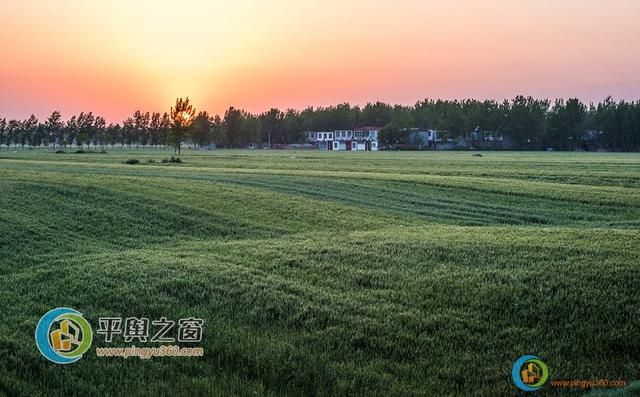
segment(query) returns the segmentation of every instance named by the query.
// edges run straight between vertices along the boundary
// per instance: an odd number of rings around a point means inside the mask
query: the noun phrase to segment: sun
[[[190,123],[191,119],[189,112],[183,111],[184,112],[180,112],[180,117],[182,126],[183,125],[187,125]]]

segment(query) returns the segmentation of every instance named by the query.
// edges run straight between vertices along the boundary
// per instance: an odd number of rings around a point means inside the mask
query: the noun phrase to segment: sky
[[[167,112],[177,97],[190,97],[197,109],[222,114],[229,105],[260,113],[272,107],[299,109],[348,102],[362,105],[377,100],[410,105],[423,98],[488,98],[500,100],[520,94],[552,98],[577,97],[587,102],[600,100],[610,95],[617,99],[640,99],[640,1],[636,0],[323,0],[180,0],[119,0],[99,1],[77,0],[0,0],[0,117],[25,118],[32,113],[41,118],[58,109],[65,119],[81,111],[91,111],[117,123],[138,110]]]

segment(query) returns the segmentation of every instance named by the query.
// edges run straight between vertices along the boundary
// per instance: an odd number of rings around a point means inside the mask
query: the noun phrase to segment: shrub
[[[129,164],[132,165],[136,164],[140,164],[140,161],[137,159],[129,159],[127,160],[126,160],[125,164]]]
[[[167,158],[163,159],[162,158],[161,163],[168,163],[169,161],[169,159],[165,159]]]
[[[83,154],[86,153],[84,150],[80,149],[81,150],[77,150],[75,153],[79,154]]]
[[[59,154],[63,154],[66,152],[63,150],[58,150],[54,153]]]
[[[179,157],[177,158],[172,156],[169,160],[169,163],[182,163],[182,161]]]
[[[156,162],[155,161],[154,159],[148,159],[147,162],[148,164],[152,164]]]

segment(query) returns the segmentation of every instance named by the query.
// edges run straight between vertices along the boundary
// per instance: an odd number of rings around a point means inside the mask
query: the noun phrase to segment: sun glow
[[[190,115],[188,112],[184,111],[179,113],[180,123],[182,126],[186,126],[190,125],[192,120]]]
[[[607,95],[632,99],[640,90],[640,51],[627,51],[634,46],[633,37],[640,37],[640,25],[634,21],[640,13],[640,2],[632,0],[612,0],[606,9],[594,0],[554,2],[495,0],[450,2],[430,0],[365,1],[313,0],[263,2],[256,0],[222,1],[184,0],[179,8],[169,2],[153,0],[96,2],[80,0],[27,0],[4,3],[0,26],[0,50],[10,61],[0,62],[0,112],[10,116],[27,117],[33,112],[42,117],[56,109],[66,116],[83,111],[99,112],[110,121],[121,121],[136,109],[152,111],[167,109],[177,97],[189,95],[198,108],[220,114],[230,105],[256,112],[276,106],[281,108],[326,105],[347,101],[360,104],[378,100],[411,104],[425,97],[461,98],[470,97],[500,99],[522,93],[537,96],[563,97],[572,96],[595,101]]]

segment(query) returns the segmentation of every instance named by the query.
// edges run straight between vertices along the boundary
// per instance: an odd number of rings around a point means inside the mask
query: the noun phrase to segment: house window
[[[338,149],[338,144],[339,146],[338,142],[334,141],[333,143],[334,149]]]

